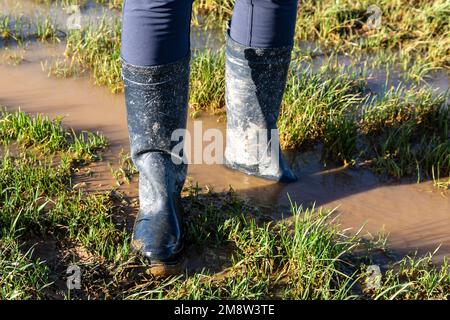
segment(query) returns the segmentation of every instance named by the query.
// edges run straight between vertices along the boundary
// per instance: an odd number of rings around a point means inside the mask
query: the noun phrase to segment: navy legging
[[[190,48],[190,25],[192,6],[192,0],[124,0],[123,9],[122,34],[122,42],[121,55],[126,62],[141,66],[158,65],[176,61],[188,55]],[[246,46],[265,48],[280,47],[292,45],[293,41],[296,16],[297,0],[236,0],[230,27],[230,37],[237,42]]]

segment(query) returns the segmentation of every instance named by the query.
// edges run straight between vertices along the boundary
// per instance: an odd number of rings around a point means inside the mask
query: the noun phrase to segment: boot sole
[[[158,278],[161,278],[181,274],[182,270],[183,264],[180,260],[178,263],[174,264],[150,264],[149,267],[148,272],[152,275]]]
[[[184,248],[184,244],[174,255],[174,259],[169,262],[153,261],[144,255],[142,253],[139,247],[136,247],[132,241],[131,247],[132,251],[136,254],[143,258],[146,263],[148,267],[147,271],[151,274],[156,277],[165,277],[173,275],[180,274],[183,268],[184,260],[184,254],[183,256]]]
[[[148,264],[149,262],[148,269],[149,273],[158,278],[166,277],[174,275],[178,275],[182,273],[184,262],[185,257],[184,254],[184,243],[181,248],[174,254],[173,259],[169,262],[156,261],[152,261],[147,258]]]

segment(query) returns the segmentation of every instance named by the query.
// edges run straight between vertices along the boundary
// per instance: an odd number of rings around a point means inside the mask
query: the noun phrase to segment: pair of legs
[[[192,6],[192,0],[124,0],[123,12],[122,58],[128,63],[141,66],[147,66],[158,65],[177,61],[187,56],[190,50],[190,42],[189,37]],[[293,41],[297,4],[297,0],[236,0],[230,27],[230,37],[235,41],[248,47],[269,48],[291,46]]]
[[[140,209],[134,228],[132,247],[148,260],[153,273],[162,275],[178,271],[184,240],[181,233],[179,197],[186,176],[187,164],[182,162],[180,155],[174,154],[174,147],[180,142],[172,140],[172,133],[176,130],[185,128],[188,104],[190,47],[189,38],[192,0],[125,0],[123,10],[122,55],[122,73],[124,81],[128,124],[132,159],[139,171],[139,187]],[[227,35],[225,76],[226,80],[227,140],[225,154],[225,166],[252,175],[283,182],[290,182],[296,179],[281,155],[278,140],[276,123],[286,81],[292,46],[297,4],[296,0],[237,0]]]

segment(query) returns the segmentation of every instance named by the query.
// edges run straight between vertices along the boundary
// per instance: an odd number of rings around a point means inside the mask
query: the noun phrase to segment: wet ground
[[[287,154],[288,158],[295,172],[299,177],[299,182],[289,185],[277,184],[231,171],[220,165],[210,165],[198,164],[189,166],[190,180],[200,186],[208,186],[218,192],[226,191],[231,187],[240,195],[254,205],[260,206],[278,218],[288,211],[289,199],[305,206],[313,204],[331,209],[336,208],[342,228],[350,228],[356,232],[364,224],[363,234],[369,233],[375,235],[382,231],[389,235],[389,244],[392,249],[401,254],[417,249],[422,253],[433,251],[441,245],[435,260],[440,260],[445,256],[450,256],[450,195],[448,191],[439,190],[433,187],[432,182],[414,183],[385,183],[366,169],[324,168],[317,154],[312,152],[300,154]],[[105,161],[92,167],[93,175],[85,180],[89,189],[102,190],[115,184],[110,169],[105,163],[110,162],[117,164],[120,151],[128,152],[128,140],[123,95],[111,95],[107,89],[94,86],[88,78],[68,79],[60,79],[48,78],[46,73],[42,71],[41,60],[51,60],[61,54],[63,46],[34,44],[25,51],[24,59],[19,66],[0,65],[0,104],[11,109],[19,106],[25,112],[46,114],[52,117],[64,116],[63,123],[77,130],[99,131],[107,136],[111,145],[105,156]],[[217,117],[205,116],[194,121],[201,121],[204,130],[213,127],[225,132],[225,122]],[[136,182],[124,186],[120,189],[132,198],[136,196]],[[194,120],[190,119],[188,127],[193,134]]]

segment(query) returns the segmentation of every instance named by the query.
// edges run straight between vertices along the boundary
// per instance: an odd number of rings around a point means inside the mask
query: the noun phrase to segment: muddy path
[[[383,182],[367,170],[323,167],[317,154],[312,153],[286,155],[299,178],[299,182],[289,185],[277,184],[231,171],[220,165],[193,164],[189,168],[189,180],[203,187],[207,186],[217,192],[227,191],[231,186],[241,197],[273,214],[277,218],[281,218],[289,206],[289,199],[304,206],[316,205],[331,209],[336,208],[339,215],[339,221],[343,228],[350,228],[355,232],[364,224],[363,235],[371,234],[376,235],[381,231],[389,235],[389,247],[401,255],[417,249],[421,253],[432,251],[441,246],[436,255],[436,261],[441,261],[444,256],[450,256],[450,192],[433,188],[432,182],[414,183],[389,183]],[[107,89],[94,86],[89,78],[67,79],[50,79],[41,67],[41,61],[50,60],[61,53],[63,46],[34,45],[33,50],[26,50],[22,63],[18,66],[0,65],[0,104],[11,109],[18,107],[29,113],[42,113],[52,117],[63,116],[63,123],[79,131],[85,130],[98,131],[107,136],[110,144],[109,150],[105,155],[104,161],[92,167],[93,174],[85,180],[88,188],[98,190],[106,189],[116,184],[110,169],[105,163],[117,164],[120,151],[129,152],[124,100],[123,95],[111,95]],[[194,120],[201,122],[203,129],[216,128],[225,133],[225,122],[217,117],[205,116]],[[124,184],[120,189],[131,198],[136,198],[137,192],[136,180],[129,184]],[[193,132],[194,119],[189,119],[188,128]]]

